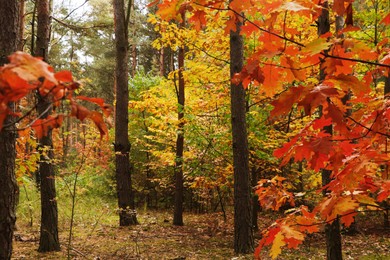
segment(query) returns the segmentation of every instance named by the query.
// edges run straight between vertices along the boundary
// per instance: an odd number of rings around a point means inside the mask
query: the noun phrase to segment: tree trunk
[[[325,225],[326,242],[327,252],[327,260],[342,260],[342,247],[341,243],[340,224],[338,218],[330,224]],[[330,31],[330,27],[328,6],[328,2],[324,2],[322,5],[323,7],[322,12],[318,20],[318,34],[319,36],[326,33]],[[331,180],[330,178],[331,174],[331,170],[322,169],[322,186],[327,185]],[[324,70],[320,70],[320,81],[324,80],[326,76]],[[324,128],[325,132],[332,134],[332,125]],[[326,197],[326,190],[324,190],[324,194]]]
[[[24,46],[25,42],[24,38],[25,20],[24,14],[25,12],[25,0],[20,0],[20,8],[19,13],[20,11],[19,18],[19,33],[18,48],[16,49],[23,51]]]
[[[11,259],[12,251],[12,241],[16,218],[15,211],[16,196],[17,190],[17,185],[15,177],[15,155],[16,157],[15,145],[16,135],[12,126],[11,128],[1,130],[0,133],[0,214],[0,259]],[[16,51],[19,45],[20,25],[20,2],[18,1],[0,0],[0,22],[1,26],[0,35],[0,65],[4,65],[8,61],[7,56]],[[12,122],[12,117],[8,116],[5,120],[4,124],[8,124]],[[14,108],[13,104],[9,104],[12,111]]]
[[[247,138],[246,119],[246,92],[241,83],[238,85],[231,83],[231,118],[232,126],[233,148],[234,183],[234,247],[235,253],[248,253],[253,251],[254,246],[252,224],[252,216],[251,193],[250,185],[249,162],[248,142]],[[243,39],[240,33],[241,27],[241,23],[237,21],[237,32],[230,31],[230,73],[231,79],[237,73],[241,72],[243,65]]]
[[[254,231],[258,231],[259,230],[258,223],[258,212],[260,209],[260,205],[258,200],[258,196],[253,192],[252,199],[252,226]],[[253,188],[257,186],[258,178],[258,171],[256,167],[254,166],[252,166],[251,171],[251,187]]]
[[[119,213],[120,220],[119,221],[120,226],[127,226],[137,224],[133,193],[131,186],[131,171],[129,154],[130,150],[130,143],[128,137],[128,102],[129,98],[128,83],[128,30],[126,22],[124,0],[114,0],[113,3],[114,9],[115,31],[116,57],[116,68],[115,72],[116,84],[115,127],[115,143],[114,147],[115,151],[116,171],[115,173],[116,179]]]
[[[183,225],[183,200],[184,195],[183,176],[183,163],[184,141],[184,124],[183,120],[184,116],[185,100],[185,84],[183,74],[185,53],[184,46],[179,48],[178,61],[178,69],[179,85],[177,89],[178,109],[178,120],[179,122],[177,130],[176,151],[175,166],[174,170],[175,176],[175,192],[174,213],[173,224],[179,226]],[[182,19],[181,28],[185,28],[185,14],[183,11],[182,15]]]
[[[60,251],[60,246],[58,234],[58,211],[56,198],[55,175],[54,166],[52,162],[54,158],[52,136],[51,130],[49,130],[48,134],[38,140],[39,144],[38,149],[41,153],[39,165],[40,186],[41,198],[41,215],[40,238],[38,252]],[[50,5],[49,0],[37,0],[37,33],[35,55],[41,57],[47,62],[48,57],[48,50],[50,34]],[[46,96],[41,96],[38,92],[37,97],[38,100],[37,109],[40,118],[47,118],[52,112],[51,103]]]
[[[184,67],[184,49],[182,46],[179,50],[179,55],[178,59],[179,65],[179,87],[177,92],[178,110],[178,114],[177,118],[179,122],[177,129],[176,147],[175,170],[175,206],[173,220],[173,224],[179,226],[183,226],[183,199],[184,195],[183,176],[183,163],[184,141],[184,123],[183,121],[184,115],[185,89],[183,73]]]
[[[159,52],[159,75],[162,77],[164,77],[165,73],[165,66],[164,51],[164,47],[162,47]]]

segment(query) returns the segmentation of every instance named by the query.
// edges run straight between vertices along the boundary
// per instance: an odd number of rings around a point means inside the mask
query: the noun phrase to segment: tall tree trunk
[[[183,123],[185,104],[185,83],[183,74],[184,66],[185,53],[184,46],[179,47],[178,62],[178,69],[179,85],[177,89],[178,109],[178,120],[179,122],[177,130],[176,151],[175,166],[174,170],[175,176],[175,193],[174,212],[173,225],[183,225],[183,203],[184,199],[183,170],[183,163],[184,141],[184,121]],[[185,13],[183,10],[182,14],[182,19],[181,28],[185,28]]]
[[[15,223],[16,219],[15,210],[17,187],[15,176],[15,158],[16,154],[15,145],[16,135],[13,126],[9,128],[0,130],[0,135],[0,218],[0,259],[11,259],[12,251],[12,242]],[[7,63],[7,56],[16,51],[19,43],[20,27],[20,2],[18,1],[0,0],[0,22],[1,26],[0,35],[0,65]],[[8,124],[12,122],[12,117],[8,116],[5,120],[4,124]],[[10,104],[11,111],[14,109],[14,105]]]
[[[60,246],[58,234],[58,212],[56,196],[55,179],[55,173],[54,166],[52,162],[54,158],[52,136],[51,130],[49,130],[48,134],[38,140],[39,144],[38,149],[41,153],[39,165],[40,186],[41,198],[41,215],[40,238],[38,252],[60,251]],[[48,50],[50,34],[50,5],[49,0],[37,0],[37,33],[35,55],[42,57],[46,62],[48,58]],[[37,97],[38,101],[37,108],[38,113],[41,118],[46,118],[52,113],[52,105],[48,98],[37,93]]]
[[[130,150],[130,143],[128,137],[128,102],[129,98],[128,81],[128,25],[126,22],[124,0],[114,0],[113,3],[114,9],[115,31],[116,57],[116,68],[115,72],[116,84],[115,127],[115,149],[116,171],[116,181],[120,222],[120,226],[125,226],[137,224],[133,194],[131,186],[131,170],[129,154]]]
[[[327,252],[327,260],[342,260],[342,247],[341,243],[340,224],[338,218],[330,224],[325,225],[326,242]],[[318,34],[319,36],[326,33],[330,31],[330,27],[328,6],[328,2],[324,2],[322,5],[323,7],[322,12],[318,20]],[[322,169],[322,185],[324,186],[328,184],[331,180],[330,175],[331,177],[331,170]],[[325,72],[322,69],[320,72],[320,81],[324,80],[326,76]],[[332,134],[332,125],[324,128],[325,132]],[[323,194],[326,196],[326,189]]]
[[[159,75],[162,77],[164,77],[165,73],[165,64],[164,51],[164,47],[162,47],[159,52]]]
[[[19,50],[23,51],[24,45],[25,44],[24,37],[25,15],[24,17],[25,9],[25,0],[20,0],[20,8],[19,13],[20,11],[19,18],[19,31],[18,50]]]
[[[234,185],[234,249],[236,253],[248,253],[253,251],[254,246],[252,224],[252,213],[250,180],[249,165],[249,158],[247,134],[246,119],[246,92],[241,83],[238,85],[231,83],[231,120],[232,126],[233,148]],[[230,73],[231,79],[237,73],[241,72],[243,65],[243,39],[240,33],[241,27],[241,23],[237,21],[237,31],[230,31]]]

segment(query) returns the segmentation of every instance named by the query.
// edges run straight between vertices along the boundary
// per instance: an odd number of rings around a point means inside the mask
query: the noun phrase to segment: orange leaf
[[[31,127],[35,132],[38,138],[39,139],[40,139],[48,134],[51,129],[57,128],[61,126],[63,121],[63,117],[62,115],[58,115],[54,116],[55,115],[49,115],[47,118],[41,119],[36,120],[31,126]]]
[[[94,103],[100,106],[101,107],[102,107],[106,104],[104,104],[104,99],[100,98],[92,98],[84,96],[77,96],[76,99],[82,100]]]
[[[339,94],[337,89],[332,86],[334,84],[330,84],[330,82],[323,82],[323,83],[317,86],[301,100],[298,104],[298,106],[302,106],[304,108],[306,115],[311,115],[312,111],[318,107],[318,106],[322,105],[326,102],[328,97],[338,96]]]
[[[9,56],[10,64],[6,65],[13,68],[11,69],[18,74],[22,78],[27,81],[42,81],[42,79],[49,81],[51,86],[59,84],[54,75],[53,68],[45,62],[26,53],[20,52],[16,52]]]
[[[89,116],[90,112],[87,108],[83,106],[76,103],[72,103],[71,108],[71,116],[73,116],[82,121]]]
[[[189,22],[194,25],[195,30],[199,31],[205,26],[207,22],[206,18],[206,14],[204,11],[200,10],[196,10],[191,17],[190,16]]]
[[[103,119],[103,118],[102,114],[96,111],[91,111],[88,117],[94,122],[98,129],[101,135],[102,136],[108,134],[108,130],[106,125]]]
[[[38,87],[36,86],[38,85],[30,84],[25,80],[19,76],[16,72],[15,72],[10,69],[6,68],[0,71],[0,85],[2,89],[3,94],[6,95],[9,101],[16,101],[22,98],[28,94],[28,92]]]
[[[274,117],[287,114],[291,110],[294,103],[298,102],[305,91],[305,87],[301,86],[297,86],[299,87],[290,87],[287,91],[282,93],[279,97],[279,98],[272,102],[271,101],[271,105],[275,107],[274,108],[271,112],[270,117]]]
[[[71,72],[66,70],[62,71],[60,71],[54,74],[55,78],[59,81],[66,82],[73,82],[73,77]]]
[[[333,10],[338,14],[336,15],[343,16],[345,11],[344,0],[334,0],[333,5]]]

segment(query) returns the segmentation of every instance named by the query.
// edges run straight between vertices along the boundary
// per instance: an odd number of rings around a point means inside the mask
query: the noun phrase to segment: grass
[[[118,219],[115,199],[107,197],[103,199],[91,193],[80,192],[76,204],[74,235],[71,253],[71,259],[184,259],[254,259],[252,254],[240,256],[235,255],[233,251],[233,217],[231,212],[228,213],[228,219],[225,224],[221,213],[203,214],[192,214],[186,213],[184,217],[185,225],[181,227],[172,226],[172,212],[143,210],[138,213],[139,225],[128,227],[118,227]],[[17,213],[18,217],[18,227],[15,238],[13,259],[67,259],[67,243],[71,211],[71,197],[65,185],[58,183],[59,230],[62,247],[61,252],[55,252],[42,254],[37,252],[39,240],[39,222],[40,216],[39,197],[33,182],[25,181],[25,188],[21,188],[20,202]],[[360,233],[353,236],[343,236],[343,243],[344,259],[390,259],[390,235],[388,230],[383,230],[374,223],[381,223],[381,216],[373,214],[364,216],[358,220]],[[314,234],[297,250],[284,250],[279,259],[325,259],[325,246],[323,234]],[[260,228],[270,224],[275,216],[269,213],[262,213],[259,219]],[[263,259],[269,259],[268,252],[262,252]]]

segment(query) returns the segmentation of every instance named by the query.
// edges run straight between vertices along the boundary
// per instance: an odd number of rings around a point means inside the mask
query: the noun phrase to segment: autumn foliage
[[[319,231],[321,225],[332,222],[338,218],[345,227],[350,226],[358,212],[364,210],[383,210],[382,203],[388,201],[390,184],[388,171],[390,159],[388,152],[390,105],[387,93],[378,88],[389,77],[390,57],[387,37],[380,36],[374,45],[360,40],[353,36],[362,28],[353,26],[352,15],[352,1],[335,0],[330,3],[330,17],[343,16],[347,24],[342,31],[317,36],[316,22],[323,9],[321,5],[323,1],[304,0],[300,1],[248,1],[234,0],[227,5],[227,1],[198,1],[169,0],[153,2],[160,8],[157,13],[164,21],[179,20],[181,9],[187,9],[189,21],[195,30],[203,30],[221,15],[229,16],[224,25],[225,33],[236,30],[236,20],[243,22],[242,33],[248,41],[255,38],[255,46],[248,44],[246,51],[246,64],[243,70],[233,77],[232,81],[237,83],[242,82],[246,89],[258,88],[260,93],[273,100],[270,104],[274,107],[270,114],[270,121],[276,121],[289,115],[300,114],[308,120],[301,130],[280,148],[274,151],[274,156],[280,159],[282,166],[292,162],[303,162],[306,167],[314,172],[326,169],[332,171],[331,182],[317,192],[327,191],[325,195],[311,211],[305,206],[297,207],[262,233],[262,239],[256,251],[257,257],[264,246],[271,246],[270,255],[274,258],[280,254],[282,247],[295,248],[302,243],[307,234]],[[265,208],[277,210],[286,202],[294,206],[294,195],[283,186],[284,179],[277,177],[271,180],[263,180],[259,182],[257,193],[261,204]],[[380,18],[379,26],[386,26],[390,24],[389,13]],[[323,129],[332,127],[332,135]],[[319,74],[324,73],[324,80],[320,79]]]
[[[60,127],[65,116],[72,116],[77,118],[82,121],[86,119],[92,120],[100,131],[101,135],[105,135],[108,131],[103,119],[103,114],[96,111],[91,111],[77,102],[77,100],[84,100],[98,105],[107,117],[110,112],[110,107],[104,103],[103,99],[80,96],[74,97],[74,93],[79,87],[79,83],[74,80],[70,71],[66,71],[54,72],[53,68],[42,60],[22,52],[17,52],[9,56],[9,63],[0,68],[0,129],[12,126],[2,124],[7,116],[11,116],[15,117],[15,123],[19,123],[17,129],[22,130],[31,127],[39,138],[47,134],[49,130]],[[29,95],[36,92],[42,96],[49,98],[53,107],[57,107],[61,104],[69,104],[68,114],[59,114],[55,113],[43,119],[39,118],[43,115],[39,115],[26,122],[35,108],[34,106],[24,114],[10,110],[8,103],[21,101]]]

